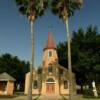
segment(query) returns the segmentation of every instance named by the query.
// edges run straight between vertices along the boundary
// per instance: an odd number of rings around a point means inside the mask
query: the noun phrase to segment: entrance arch
[[[49,78],[48,80],[47,78],[46,85],[46,93],[49,94],[54,94],[55,92],[55,82],[53,78]]]

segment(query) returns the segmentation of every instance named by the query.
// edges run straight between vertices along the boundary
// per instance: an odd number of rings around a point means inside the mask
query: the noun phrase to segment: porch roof
[[[14,78],[5,72],[1,74],[0,75],[0,81],[15,81],[15,78]]]

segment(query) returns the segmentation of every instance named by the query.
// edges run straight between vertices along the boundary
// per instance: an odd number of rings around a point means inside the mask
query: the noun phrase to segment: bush
[[[93,92],[91,90],[87,89],[86,88],[83,92],[83,96],[93,96]]]
[[[94,91],[88,90],[84,90],[83,94],[83,98],[95,98],[93,99],[98,98],[99,100],[100,96],[100,94],[98,97],[94,97],[93,92]]]

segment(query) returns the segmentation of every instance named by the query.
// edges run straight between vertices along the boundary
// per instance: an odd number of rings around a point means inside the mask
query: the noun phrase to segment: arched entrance
[[[55,82],[53,78],[49,78],[46,82],[46,93],[49,94],[54,94],[55,92]]]

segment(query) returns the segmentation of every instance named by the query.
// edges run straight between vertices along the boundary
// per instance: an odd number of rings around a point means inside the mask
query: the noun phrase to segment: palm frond
[[[30,0],[15,0],[16,4],[17,5],[19,10],[21,13],[22,14],[28,16],[32,15],[31,14],[36,18],[39,16],[43,15],[44,14],[44,10],[47,8],[48,4],[48,0],[31,0],[31,1],[30,3]],[[31,5],[29,4],[31,3]]]
[[[52,8],[52,12],[57,15],[61,18],[63,19],[64,13],[64,8],[66,8],[67,13],[69,17],[73,15],[75,10],[78,9],[80,9],[80,5],[81,6],[83,2],[82,1],[84,0],[70,0],[70,3],[69,0],[53,0],[51,4]]]

